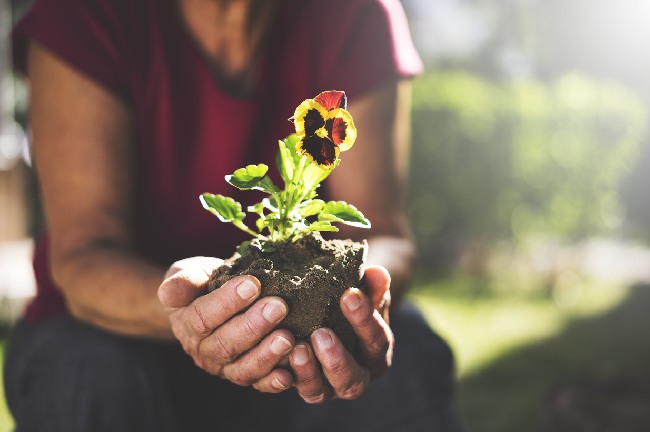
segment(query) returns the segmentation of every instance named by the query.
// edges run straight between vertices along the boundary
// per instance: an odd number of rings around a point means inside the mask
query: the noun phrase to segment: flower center
[[[315,133],[318,137],[322,138],[326,138],[328,135],[328,133],[325,127],[320,127]]]

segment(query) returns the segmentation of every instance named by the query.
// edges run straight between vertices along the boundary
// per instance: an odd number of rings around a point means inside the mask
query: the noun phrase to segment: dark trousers
[[[334,400],[318,405],[309,405],[302,402],[293,390],[277,395],[262,394],[250,388],[240,387],[211,376],[194,366],[190,358],[181,352],[177,344],[167,344],[118,336],[79,322],[69,317],[60,317],[35,325],[19,321],[9,345],[5,362],[5,385],[8,404],[16,422],[16,432],[91,432],[264,431],[326,432],[405,431],[455,432],[462,430],[453,399],[453,360],[449,348],[427,325],[421,316],[413,307],[405,306],[393,314],[391,325],[396,336],[394,362],[388,373],[374,382],[362,397],[353,401]]]

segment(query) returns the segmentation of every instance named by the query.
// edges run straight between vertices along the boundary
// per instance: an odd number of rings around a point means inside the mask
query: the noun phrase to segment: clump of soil
[[[264,252],[252,246],[245,257],[236,254],[213,272],[209,282],[209,291],[213,291],[235,276],[240,275],[251,275],[260,280],[262,287],[262,296],[279,296],[288,303],[289,313],[279,326],[292,332],[296,338],[308,341],[312,332],[319,327],[327,327],[334,330],[350,353],[356,353],[358,342],[352,328],[341,312],[339,300],[343,292],[350,287],[360,288],[367,251],[367,242],[353,242],[349,240],[325,240],[317,233],[313,233],[293,242],[274,244],[275,250],[271,252]]]

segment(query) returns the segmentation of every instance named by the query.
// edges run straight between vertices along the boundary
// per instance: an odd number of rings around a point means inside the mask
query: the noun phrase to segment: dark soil
[[[262,284],[262,296],[279,296],[287,302],[290,314],[278,325],[292,332],[296,338],[308,341],[312,332],[319,327],[327,327],[333,330],[351,353],[357,354],[357,339],[350,325],[341,312],[339,300],[343,292],[350,287],[362,288],[363,265],[367,254],[367,242],[360,243],[347,240],[324,240],[317,232],[293,242],[276,244],[274,252],[264,252],[251,246],[249,253],[242,258],[237,253],[223,265],[214,271],[209,281],[209,291],[216,289],[233,277],[239,275],[254,275]]]

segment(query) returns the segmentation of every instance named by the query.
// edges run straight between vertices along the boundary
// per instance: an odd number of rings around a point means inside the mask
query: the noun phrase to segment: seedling
[[[238,251],[242,256],[246,255],[250,247],[256,247],[263,251],[273,251],[277,243],[292,242],[312,232],[337,232],[338,228],[333,224],[338,223],[369,229],[371,224],[357,208],[343,201],[324,201],[319,199],[316,190],[320,185],[340,163],[339,153],[351,149],[356,139],[357,133],[352,117],[347,110],[347,99],[345,93],[340,91],[326,91],[311,99],[307,99],[299,105],[290,121],[294,123],[296,133],[279,142],[279,149],[276,159],[277,168],[284,183],[284,190],[276,186],[267,174],[269,167],[264,164],[246,166],[225,177],[226,181],[241,190],[259,190],[269,194],[262,201],[247,208],[248,212],[258,216],[254,227],[247,226],[244,221],[246,215],[240,203],[231,198],[219,194],[203,193],[200,198],[204,207],[223,222],[230,223],[254,237],[239,246]]]

